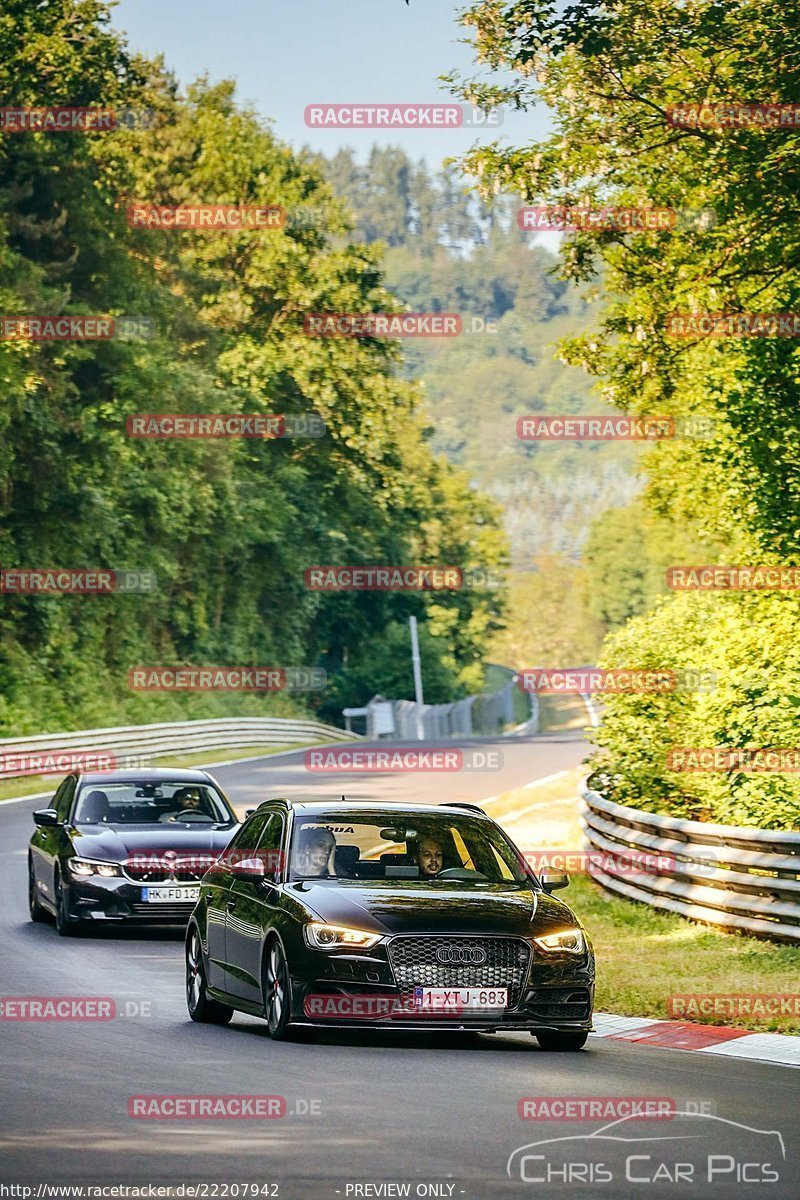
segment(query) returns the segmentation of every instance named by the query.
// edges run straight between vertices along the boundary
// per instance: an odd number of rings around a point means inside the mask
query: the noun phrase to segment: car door
[[[231,868],[244,859],[249,858],[269,820],[270,813],[256,813],[244,823],[221,856],[221,865],[215,865],[204,878],[203,887],[206,897],[206,927],[209,986],[222,991],[230,991],[227,965],[227,936],[226,929],[227,907],[235,880]]]
[[[227,904],[226,941],[228,969],[228,992],[251,1003],[260,1003],[262,998],[261,977],[262,948],[266,931],[276,918],[279,892],[272,882],[278,873],[283,845],[284,822],[280,812],[272,811],[258,841],[253,861],[257,865],[250,871],[239,869],[230,891]]]
[[[41,896],[52,906],[55,902],[55,869],[59,854],[67,845],[67,836],[65,832],[65,824],[69,815],[77,781],[75,776],[67,776],[62,782],[48,806],[57,812],[58,824],[53,826],[37,827],[31,843],[33,865]]]

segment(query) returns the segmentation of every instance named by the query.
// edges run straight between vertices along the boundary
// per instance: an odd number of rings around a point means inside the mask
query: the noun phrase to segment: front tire
[[[41,905],[37,897],[37,890],[32,860],[29,860],[28,869],[28,896],[30,920],[35,923],[40,923],[45,922],[47,918],[47,914],[45,910]]]
[[[224,1025],[229,1023],[233,1015],[233,1009],[228,1006],[209,998],[207,994],[207,982],[198,930],[193,927],[186,942],[186,994],[188,1013],[193,1022]]]
[[[542,1049],[546,1051],[567,1052],[581,1050],[588,1039],[588,1033],[584,1032],[562,1031],[553,1031],[549,1030],[540,1032],[534,1035]]]
[[[264,963],[263,984],[264,1010],[270,1037],[276,1040],[284,1039],[287,1035],[291,1019],[292,994],[287,960],[281,944],[276,937],[268,945]]]
[[[64,888],[60,871],[57,868],[55,876],[55,905],[56,913],[55,922],[57,933],[63,937],[73,937],[79,935],[82,931],[82,922],[70,917],[67,894]]]

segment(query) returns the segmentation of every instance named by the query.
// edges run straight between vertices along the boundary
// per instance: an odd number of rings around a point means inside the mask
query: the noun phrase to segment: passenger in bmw
[[[444,856],[441,844],[431,837],[422,837],[419,841],[417,852],[417,861],[421,878],[431,878],[437,876],[443,867]]]
[[[312,877],[331,877],[331,872],[329,868],[336,845],[336,837],[325,827],[306,827],[299,832],[297,848],[296,870],[301,876]]]

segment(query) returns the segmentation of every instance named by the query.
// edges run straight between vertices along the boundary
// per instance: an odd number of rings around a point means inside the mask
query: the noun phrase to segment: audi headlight
[[[78,877],[88,877],[94,875],[105,877],[116,877],[121,876],[122,872],[118,863],[96,861],[76,857],[69,860],[68,866],[71,873]]]
[[[362,930],[320,923],[310,923],[304,926],[304,936],[307,944],[313,948],[321,950],[331,950],[345,948],[368,949],[375,945],[380,939],[381,935],[367,932]]]
[[[548,952],[563,952],[575,954],[583,954],[585,949],[585,940],[581,929],[573,928],[556,933],[534,938],[535,945]]]

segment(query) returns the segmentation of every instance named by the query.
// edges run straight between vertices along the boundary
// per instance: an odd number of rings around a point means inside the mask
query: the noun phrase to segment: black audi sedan
[[[186,924],[200,893],[200,880],[239,827],[239,819],[216,781],[204,770],[155,769],[69,775],[63,780],[48,807],[33,813],[36,828],[28,848],[30,916],[37,923],[52,915],[60,935],[76,935],[95,922]]]
[[[248,818],[204,879],[186,937],[186,989],[189,1014],[194,1021],[226,1024],[236,1010],[265,1018],[270,1036],[282,1039],[292,1025],[531,1032],[547,1050],[580,1050],[591,1030],[595,967],[591,944],[575,913],[551,892],[568,884],[567,875],[535,875],[502,829],[477,806],[455,803],[439,806],[274,799],[265,802]]]

